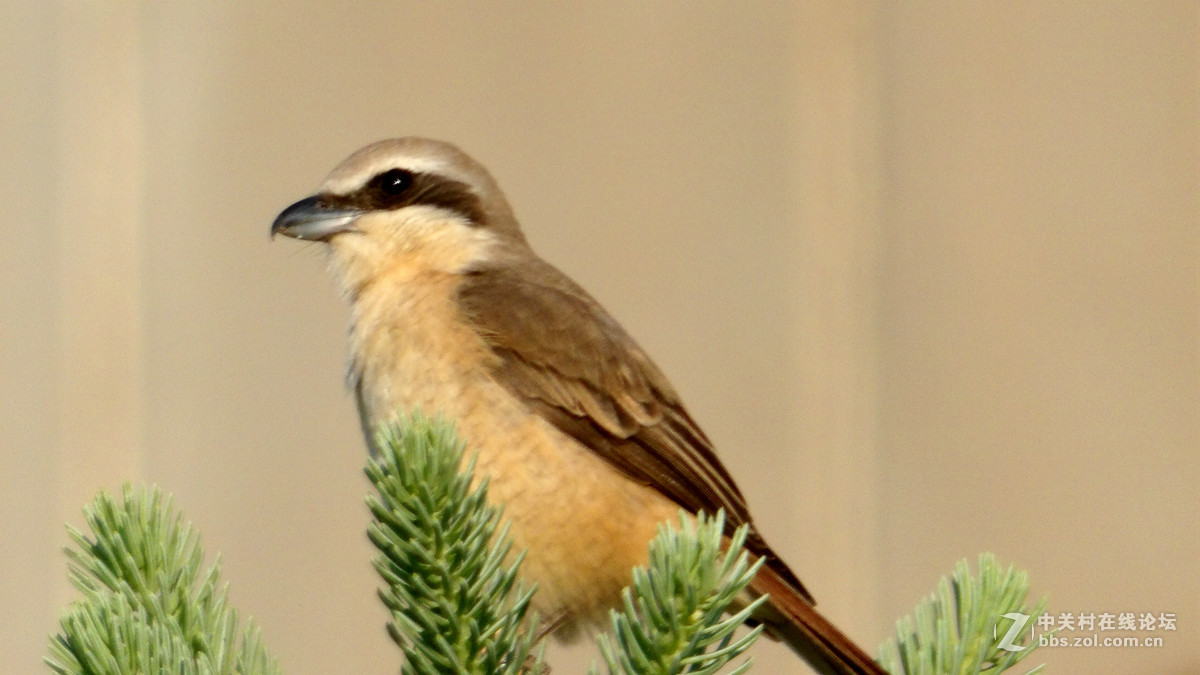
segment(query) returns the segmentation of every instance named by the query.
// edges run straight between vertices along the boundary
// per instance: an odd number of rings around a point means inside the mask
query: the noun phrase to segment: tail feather
[[[770,596],[756,618],[764,624],[768,634],[784,642],[818,672],[824,675],[887,675],[885,671],[861,648],[820,614],[804,591],[793,588],[781,574],[772,569],[770,562],[760,569],[750,586],[753,592]]]

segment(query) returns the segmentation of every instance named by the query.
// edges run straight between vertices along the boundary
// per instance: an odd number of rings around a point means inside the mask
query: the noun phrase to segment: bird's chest
[[[454,279],[408,279],[373,289],[355,302],[351,344],[351,375],[359,384],[365,412],[372,424],[392,418],[399,412],[408,413],[418,409],[429,415],[443,414],[451,418],[461,416],[491,381],[487,373],[490,350],[465,321],[454,302]]]
[[[430,284],[408,284],[356,300],[352,340],[353,376],[358,379],[364,414],[372,425],[418,409],[430,416],[441,414],[452,420],[469,453],[476,458],[476,477],[489,476],[489,501],[502,505],[516,548],[527,552],[521,576],[539,585],[534,606],[545,615],[574,618],[586,623],[604,615],[617,601],[633,565],[645,563],[646,545],[659,523],[674,518],[678,506],[653,489],[629,480],[596,454],[531,411],[491,375],[498,358],[454,304],[455,287]]]

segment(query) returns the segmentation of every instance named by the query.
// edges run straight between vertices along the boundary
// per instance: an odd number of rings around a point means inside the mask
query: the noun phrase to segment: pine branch
[[[508,561],[511,547],[506,528],[500,527],[501,511],[486,504],[487,478],[472,489],[473,460],[460,472],[463,450],[449,422],[416,416],[382,427],[377,438],[381,456],[368,462],[367,474],[379,493],[366,498],[374,519],[367,533],[380,552],[373,563],[388,587],[380,591],[380,598],[393,614],[387,630],[406,656],[402,673],[504,674],[542,671],[540,651],[532,658],[536,618],[526,616],[533,591],[519,589],[516,583],[520,554]]]
[[[723,511],[711,519],[701,512],[694,523],[688,515],[680,513],[680,530],[664,524],[650,545],[649,567],[633,570],[633,588],[623,589],[623,609],[612,613],[612,634],[599,636],[602,655],[609,674],[669,675],[691,673],[708,675],[716,672],[748,650],[761,632],[761,625],[735,639],[734,633],[766,598],[762,597],[726,616],[737,597],[753,578],[763,560],[750,564],[742,548],[748,528],[741,526],[733,535],[727,554],[722,555]],[[731,672],[740,674],[750,667],[752,659],[745,660]],[[600,672],[593,665],[592,674]]]
[[[936,592],[919,603],[913,614],[897,621],[896,637],[880,645],[881,663],[892,675],[925,675],[997,673],[1012,667],[1027,657],[1038,645],[1030,639],[1027,631],[1004,648],[1003,643],[1011,624],[1000,620],[1007,615],[1025,617],[1023,624],[1033,626],[1046,609],[1047,601],[1044,597],[1031,611],[1025,603],[1029,586],[1027,574],[1012,567],[1002,570],[992,554],[982,554],[979,559],[979,578],[972,578],[966,560],[959,561],[951,580],[943,577]],[[1042,672],[1040,664],[1026,674],[1031,675]]]
[[[472,487],[473,461],[460,471],[464,451],[448,422],[416,416],[384,428],[378,437],[382,455],[366,469],[379,494],[366,498],[375,519],[367,533],[380,552],[374,563],[388,586],[379,595],[393,615],[387,630],[406,655],[403,674],[508,675],[546,672],[534,640],[536,618],[528,615],[533,591],[518,588],[517,570],[523,555],[510,555],[511,544],[499,510],[486,504],[487,478]],[[278,674],[252,622],[240,630],[216,564],[202,572],[204,554],[198,536],[157,489],[124,487],[120,502],[103,492],[84,510],[91,536],[69,527],[74,547],[68,550],[70,580],[84,595],[62,613],[60,633],[51,637],[47,665],[59,674]],[[623,591],[623,609],[612,614],[612,636],[600,636],[601,652],[609,675],[712,674],[733,663],[733,673],[742,673],[752,665],[749,659],[734,664],[758,637],[761,627],[736,636],[736,631],[764,598],[742,607],[735,602],[762,563],[749,564],[742,547],[746,532],[740,527],[722,554],[723,513],[713,517],[680,515],[680,529],[664,525],[651,545],[649,565],[633,571],[633,586]],[[896,637],[880,646],[882,665],[894,675],[994,674],[1017,665],[1037,647],[1026,633],[1007,640],[1013,616],[1030,626],[1045,612],[1046,600],[1027,608],[1028,576],[1010,566],[1003,571],[990,554],[980,556],[977,580],[964,560],[913,613],[897,622]]]
[[[120,503],[107,493],[100,493],[84,512],[93,538],[69,527],[76,548],[67,550],[70,580],[84,595],[67,608],[60,620],[62,632],[52,637],[47,663],[54,672],[64,674],[216,673],[265,674],[278,672],[277,664],[267,653],[252,622],[239,632],[237,614],[227,603],[227,586],[220,584],[218,563],[202,574],[203,551],[197,533],[173,510],[170,498],[164,499],[159,489],[138,489],[125,485]]]

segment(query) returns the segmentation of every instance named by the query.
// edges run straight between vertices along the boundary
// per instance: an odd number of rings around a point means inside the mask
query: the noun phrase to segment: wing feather
[[[767,564],[811,604],[812,598],[790,569],[774,554],[753,525],[745,499],[716,454],[709,439],[690,416],[665,376],[617,322],[589,295],[555,268],[535,257],[524,260],[518,275],[512,265],[478,269],[469,275],[459,289],[459,305],[496,355],[492,376],[530,408],[637,482],[653,487],[689,511],[726,512],[729,532],[744,523],[751,527],[745,544],[753,554],[768,558]]]
[[[459,290],[460,306],[498,357],[493,376],[530,407],[635,480],[653,486],[684,507],[694,511],[726,509],[731,527],[750,521],[745,499],[715,454],[710,441],[690,417],[666,378],[628,334],[586,292],[540,259],[516,274],[507,266],[474,271]]]

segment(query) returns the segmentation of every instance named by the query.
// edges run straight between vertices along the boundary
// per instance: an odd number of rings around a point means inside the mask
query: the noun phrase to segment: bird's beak
[[[279,234],[303,240],[326,241],[336,234],[353,230],[354,222],[363,212],[353,208],[323,202],[320,196],[312,196],[296,202],[282,211],[272,224],[270,232],[272,238]]]

